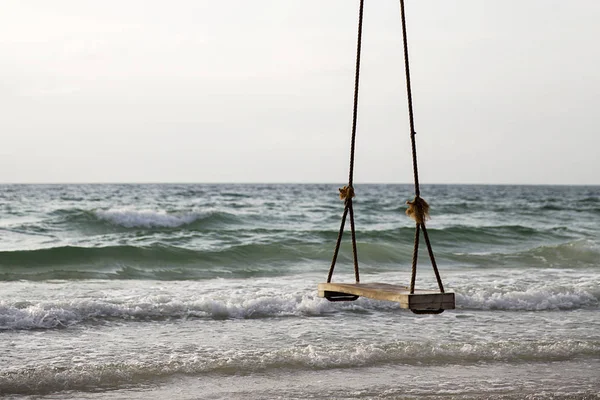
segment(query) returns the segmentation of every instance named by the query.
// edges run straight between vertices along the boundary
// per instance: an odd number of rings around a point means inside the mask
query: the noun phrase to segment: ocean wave
[[[582,264],[587,265],[600,265],[600,246],[595,241],[589,240],[577,240],[570,242],[547,246],[541,246],[527,251],[522,255],[529,255],[538,259],[546,264],[550,264],[550,266],[577,266]]]
[[[84,270],[86,266],[104,262],[109,266],[117,266],[132,260],[137,260],[141,262],[161,261],[165,262],[172,261],[191,261],[196,260],[197,252],[170,246],[159,245],[140,247],[126,245],[122,246],[88,247],[64,246],[27,250],[0,251],[0,268],[5,267],[5,275],[14,272],[23,272],[32,267],[56,266],[61,267],[72,265],[81,266]]]
[[[247,235],[258,238],[256,242],[245,243],[245,239],[230,239],[233,243],[207,243],[205,250],[158,243],[138,246],[122,245],[95,247],[65,246],[26,250],[12,250],[0,251],[0,281],[62,279],[135,279],[188,280],[209,279],[217,277],[240,278],[281,275],[298,272],[299,268],[306,269],[306,265],[325,266],[330,264],[334,246],[333,240],[305,237],[300,234],[282,238],[275,232],[252,233]],[[434,243],[440,264],[469,265],[481,268],[526,268],[583,269],[597,267],[600,262],[600,250],[596,242],[588,240],[570,242],[536,247],[527,250],[502,253],[451,253],[438,243]],[[372,272],[394,271],[409,265],[412,255],[413,241],[394,242],[372,240],[364,237],[358,244],[358,254],[361,265]],[[352,264],[352,250],[348,238],[343,241],[337,265]]]
[[[84,324],[115,320],[136,321],[156,321],[194,318],[218,320],[223,319],[254,319],[295,316],[317,316],[340,312],[393,312],[401,310],[397,303],[378,301],[362,298],[355,302],[333,303],[316,296],[316,292],[294,291],[290,293],[275,292],[268,295],[257,294],[252,291],[244,294],[224,288],[216,294],[198,295],[169,294],[129,296],[125,299],[118,297],[114,299],[58,299],[35,302],[20,301],[16,302],[0,301],[0,330],[58,329]],[[600,290],[591,283],[587,286],[565,285],[553,287],[549,285],[530,288],[508,288],[500,290],[486,285],[456,288],[456,306],[458,310],[552,311],[597,308],[600,303]]]
[[[241,220],[233,214],[226,212],[213,211],[193,212],[169,212],[162,210],[140,210],[123,208],[123,209],[96,210],[92,213],[97,219],[124,228],[177,228],[186,227],[200,229],[204,229],[212,227],[221,227],[241,222]]]
[[[334,244],[319,242],[303,242],[293,238],[288,241],[272,242],[269,238],[262,243],[244,243],[216,246],[201,251],[182,247],[159,244],[144,246],[119,245],[114,246],[94,247],[65,246],[28,250],[0,251],[0,280],[84,279],[88,278],[119,279],[163,279],[167,280],[196,279],[204,279],[217,277],[242,278],[278,274],[284,274],[308,262],[327,265],[331,262]],[[362,263],[384,270],[410,258],[412,244],[406,244],[402,246],[383,243],[361,243],[359,255]],[[338,259],[340,264],[351,262],[352,254],[350,242],[344,241]]]
[[[0,330],[58,329],[65,328],[83,323],[94,323],[118,319],[129,321],[159,321],[173,319],[204,318],[219,320],[224,319],[242,319],[269,318],[285,316],[299,316],[318,315],[335,311],[332,304],[325,300],[311,295],[266,296],[242,297],[232,295],[225,298],[202,296],[190,299],[182,299],[163,295],[161,296],[144,296],[126,301],[119,300],[111,301],[95,299],[75,300],[53,300],[36,303],[24,302],[10,303],[6,301],[0,302]],[[365,306],[347,303],[341,307],[346,310],[361,309]]]
[[[431,240],[442,245],[452,245],[457,246],[461,243],[468,244],[475,243],[491,245],[495,244],[516,245],[525,241],[535,241],[551,239],[563,239],[567,237],[569,232],[563,228],[539,229],[522,225],[475,226],[465,226],[458,225],[440,229],[429,229]]]
[[[50,218],[43,221],[57,229],[67,230],[71,229],[87,231],[91,230],[110,231],[135,229],[167,229],[184,228],[201,230],[211,228],[225,227],[231,224],[238,224],[243,223],[240,217],[228,212],[214,210],[192,211],[171,211],[156,209],[137,209],[127,207],[123,208],[98,209],[94,210],[76,208],[58,209],[48,214]]]
[[[600,246],[595,240],[581,239],[572,241],[562,242],[552,244],[536,245],[522,250],[522,245],[507,248],[502,252],[476,252],[470,253],[464,252],[460,253],[446,254],[449,259],[456,263],[462,263],[474,265],[480,267],[487,267],[512,266],[518,268],[568,268],[572,269],[596,267],[600,265]]]
[[[129,228],[136,228],[140,227],[144,228],[163,227],[171,228],[178,227],[189,224],[203,217],[204,216],[194,213],[170,214],[164,211],[146,210],[114,209],[104,210],[96,211],[95,215],[102,220],[105,220],[114,224]]]
[[[249,348],[239,349],[232,348],[220,349],[200,345],[183,353],[172,352],[167,356],[161,353],[140,354],[121,362],[101,362],[73,365],[48,365],[44,367],[32,368],[26,366],[0,370],[0,392],[6,394],[44,394],[69,390],[92,390],[118,388],[127,385],[150,382],[176,375],[199,376],[209,373],[226,376],[261,372],[311,370],[327,370],[337,368],[362,368],[387,365],[466,365],[484,362],[546,362],[568,360],[574,357],[596,357],[600,348],[600,341],[563,339],[557,340],[470,342],[443,343],[428,341],[407,341],[401,340],[377,344],[354,342],[343,344],[298,345],[270,350]]]
[[[461,244],[469,245],[474,243],[492,245],[499,244],[504,245],[519,244],[525,242],[547,240],[563,240],[571,237],[571,231],[566,227],[555,227],[542,229],[521,225],[506,224],[508,225],[484,226],[456,225],[445,227],[428,226],[427,230],[432,242],[437,245],[452,248],[460,247]],[[405,226],[388,229],[358,229],[356,234],[359,241],[378,242],[384,241],[389,243],[412,242],[414,238],[415,226]],[[315,231],[315,233],[329,233],[333,231]]]
[[[90,247],[72,246],[63,246],[25,250],[10,250],[0,251],[0,280],[85,279],[91,278],[122,279],[202,279],[218,277],[234,277],[269,276],[278,271],[284,274],[296,268],[299,263],[312,262],[316,265],[329,264],[333,252],[335,232],[324,231],[316,238],[308,231],[285,237],[285,231],[259,230],[244,232],[247,237],[256,238],[256,243],[249,242],[245,239],[229,238],[234,243],[206,243],[205,249],[193,249],[186,245],[180,246],[157,243],[145,245],[122,245]],[[488,268],[506,267],[523,268],[558,268],[583,269],[600,265],[600,247],[594,240],[577,240],[569,242],[539,246],[523,250],[519,248],[501,253],[491,252],[450,252],[439,242],[433,242],[440,264],[467,265]],[[412,255],[412,241],[376,241],[377,234],[359,236],[358,251],[360,264],[378,271],[387,271],[408,264]],[[339,258],[340,263],[351,262],[352,254],[349,238],[344,238]]]
[[[482,287],[455,293],[457,308],[462,309],[485,310],[526,311],[548,311],[581,309],[598,307],[600,303],[600,290],[592,287],[583,288],[577,287],[561,287],[537,287],[518,289],[506,289],[500,290],[496,288]]]

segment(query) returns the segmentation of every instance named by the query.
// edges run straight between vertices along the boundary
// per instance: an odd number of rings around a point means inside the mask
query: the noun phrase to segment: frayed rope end
[[[415,197],[414,201],[407,201],[408,208],[405,214],[414,220],[419,224],[424,224],[425,221],[430,219],[429,212],[429,206],[427,202],[423,199],[419,197]]]
[[[344,186],[343,188],[339,188],[339,193],[340,199],[345,201],[347,200],[355,197],[355,195],[353,187],[349,186]]]

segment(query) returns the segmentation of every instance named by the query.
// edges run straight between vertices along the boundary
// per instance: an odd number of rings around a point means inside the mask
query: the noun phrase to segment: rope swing
[[[351,234],[352,240],[353,258],[356,284],[360,282],[358,259],[357,252],[355,227],[353,207],[353,199],[355,195],[353,184],[354,163],[357,120],[358,104],[360,69],[362,38],[363,12],[364,8],[364,0],[360,0],[359,13],[358,32],[354,87],[353,112],[350,158],[348,185],[340,189],[340,199],[344,200],[345,207],[343,214],[332,261],[328,276],[327,282],[330,284],[337,259],[346,221],[347,215],[350,215]]]
[[[414,293],[415,286],[420,230],[422,230],[427,247],[429,255],[439,288],[441,293],[444,293],[443,284],[441,280],[435,259],[427,231],[425,221],[428,217],[429,211],[429,206],[427,202],[420,197],[420,187],[419,182],[416,145],[413,108],[408,51],[408,45],[406,27],[404,0],[400,0],[404,55],[406,79],[407,95],[409,114],[410,133],[412,152],[415,192],[415,199],[406,203],[410,206],[405,213],[416,221],[415,237],[414,244],[410,290],[411,294]]]
[[[348,185],[340,189],[340,199],[344,201],[344,211],[342,215],[341,224],[326,284],[319,284],[320,294],[332,301],[351,301],[363,296],[379,299],[392,299],[402,302],[398,289],[405,289],[416,298],[415,290],[420,234],[422,232],[437,281],[440,293],[444,294],[444,288],[437,266],[425,222],[429,219],[429,205],[420,195],[414,122],[407,38],[404,5],[404,0],[400,0],[400,5],[403,39],[403,44],[411,143],[414,178],[415,196],[413,200],[405,202],[408,206],[406,214],[415,221],[415,233],[410,288],[383,284],[360,284],[359,268],[356,241],[353,205],[354,192],[353,181],[359,86],[364,0],[360,0],[354,88],[354,100]],[[350,218],[351,235],[355,278],[356,284],[341,284],[331,290],[331,283],[348,214]],[[439,302],[439,306],[433,308],[429,305],[420,307],[407,305],[414,312],[420,314],[437,314],[448,308],[454,308],[454,293],[449,293],[445,296],[433,298],[430,292],[422,295],[422,301],[428,301]],[[391,296],[393,290],[398,296]],[[343,290],[338,288],[344,286]]]

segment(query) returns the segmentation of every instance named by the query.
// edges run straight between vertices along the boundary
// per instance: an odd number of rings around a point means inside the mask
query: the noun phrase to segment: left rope
[[[354,191],[353,184],[353,179],[357,123],[358,103],[360,69],[361,55],[364,0],[360,0],[359,11],[355,74],[352,129],[349,174],[348,185],[340,189],[340,198],[344,200],[345,206],[331,265],[328,276],[327,283],[331,282],[332,277],[338,256],[347,216],[350,216],[354,268],[356,284],[360,282],[356,241],[356,237],[353,206]]]

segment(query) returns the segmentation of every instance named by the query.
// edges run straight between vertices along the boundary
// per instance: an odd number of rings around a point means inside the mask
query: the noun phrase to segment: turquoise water
[[[599,398],[600,383],[600,187],[423,185],[422,194],[432,207],[428,228],[445,287],[456,292],[456,309],[437,316],[417,316],[391,303],[362,299],[348,303],[331,303],[317,297],[316,284],[326,280],[343,208],[335,185],[1,185],[0,195],[0,395],[43,398],[139,398],[152,396],[178,398],[341,398],[345,399],[450,398]],[[355,207],[361,280],[408,284],[414,232],[413,222],[404,215],[405,201],[413,198],[411,185],[356,185]],[[346,235],[333,281],[353,281],[349,234]],[[417,277],[417,288],[436,288],[436,282],[423,249]]]

